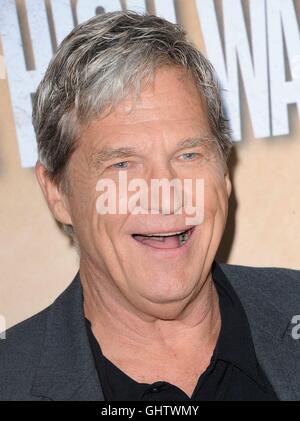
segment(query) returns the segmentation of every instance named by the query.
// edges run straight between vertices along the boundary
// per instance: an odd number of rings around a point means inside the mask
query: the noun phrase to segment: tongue
[[[179,240],[179,236],[177,236],[165,237],[163,240],[159,239],[155,239],[155,237],[135,236],[135,239],[145,245],[160,249],[166,249],[179,248],[180,246]]]

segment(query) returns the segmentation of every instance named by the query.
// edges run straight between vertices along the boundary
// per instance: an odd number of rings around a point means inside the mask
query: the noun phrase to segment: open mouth
[[[189,240],[193,232],[195,227],[193,227],[185,231],[165,233],[143,234],[133,234],[132,237],[137,241],[143,244],[143,245],[147,245],[154,248],[163,249],[171,249],[180,248],[184,246]]]

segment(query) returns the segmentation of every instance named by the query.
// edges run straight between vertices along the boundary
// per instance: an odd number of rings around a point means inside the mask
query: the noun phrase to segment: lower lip
[[[189,249],[194,231],[196,227],[192,228],[190,232],[189,237],[185,244],[179,247],[175,248],[159,248],[153,247],[148,244],[144,244],[140,241],[136,240],[132,237],[136,244],[142,247],[143,247],[144,251],[148,251],[151,252],[160,257],[176,257],[180,256],[186,252]]]

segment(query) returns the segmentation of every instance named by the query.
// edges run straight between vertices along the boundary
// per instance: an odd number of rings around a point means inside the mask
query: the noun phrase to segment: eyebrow
[[[190,148],[197,147],[209,144],[213,142],[214,141],[214,137],[210,135],[201,135],[194,137],[185,139],[185,140],[180,141],[177,145],[177,147],[182,148]]]
[[[121,147],[119,148],[103,148],[102,150],[94,152],[92,155],[92,161],[95,165],[103,163],[109,161],[113,159],[124,158],[131,156],[137,153],[136,149],[132,147]]]
[[[111,148],[105,147],[99,151],[93,152],[91,156],[91,161],[93,165],[100,165],[104,163],[113,159],[119,159],[119,158],[123,159],[138,154],[137,149],[133,147],[127,147]],[[178,142],[176,146],[181,149],[188,148],[192,148],[202,146],[212,142],[214,139],[212,136],[204,135],[194,137],[185,139]]]

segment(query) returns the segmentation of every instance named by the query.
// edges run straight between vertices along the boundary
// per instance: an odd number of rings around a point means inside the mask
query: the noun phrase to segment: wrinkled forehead
[[[115,126],[116,121],[120,125],[138,125],[138,123],[143,123],[159,121],[180,121],[188,119],[198,121],[204,128],[207,132],[209,128],[207,107],[199,89],[197,87],[192,76],[181,69],[167,66],[158,69],[152,82],[145,82],[141,87],[141,91],[137,94],[133,89],[128,95],[123,98],[114,106],[109,106],[98,116],[88,123],[86,128],[89,129],[98,124],[103,126]]]
[[[112,143],[119,147],[130,147],[122,142],[134,143],[147,141],[150,145],[153,140],[171,142],[175,144],[191,139],[195,142],[195,138],[207,139],[212,137],[206,108],[196,87],[192,77],[185,77],[182,71],[172,68],[162,68],[157,73],[153,84],[144,86],[139,97],[128,96],[121,101],[115,107],[110,109],[89,123],[85,129],[82,136],[85,145],[93,147],[100,142],[107,146]]]

